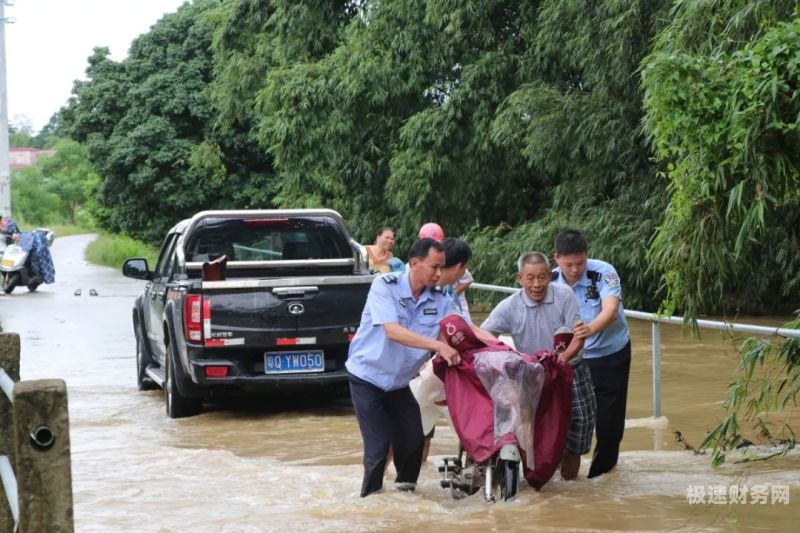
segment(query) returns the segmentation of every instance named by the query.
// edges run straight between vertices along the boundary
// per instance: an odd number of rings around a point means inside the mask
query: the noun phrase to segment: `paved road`
[[[130,322],[130,311],[133,300],[143,286],[141,282],[121,277],[118,270],[89,264],[83,257],[86,246],[94,239],[93,234],[56,238],[51,250],[56,270],[56,284],[42,285],[34,294],[19,286],[12,294],[0,296],[0,323],[5,331],[20,333],[22,343],[21,374],[23,379],[59,378],[67,380],[68,386],[82,386],[108,383],[110,377],[123,379],[134,376],[133,362],[134,352]],[[90,354],[92,367],[91,372],[86,372]],[[94,298],[88,294],[93,288],[99,293]],[[81,289],[81,296],[74,296],[76,289]]]

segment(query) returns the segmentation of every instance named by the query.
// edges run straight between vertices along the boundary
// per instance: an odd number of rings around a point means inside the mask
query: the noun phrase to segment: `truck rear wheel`
[[[164,388],[166,413],[171,418],[181,418],[195,415],[201,411],[202,404],[200,399],[183,396],[178,389],[175,365],[175,357],[171,343],[167,350]]]

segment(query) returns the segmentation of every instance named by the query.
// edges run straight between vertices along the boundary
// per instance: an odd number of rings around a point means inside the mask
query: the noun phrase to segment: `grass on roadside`
[[[32,231],[40,227],[44,227],[54,232],[56,237],[56,238],[65,236],[92,233],[93,230],[73,224],[37,224],[31,223],[21,218],[14,217],[15,220],[19,228],[23,231]]]
[[[86,251],[86,259],[90,262],[120,269],[124,260],[133,257],[142,257],[146,258],[150,269],[155,267],[158,252],[156,248],[139,241],[126,236],[105,234],[100,233],[96,240],[89,244]]]
[[[98,233],[98,238],[88,245],[85,255],[86,260],[93,263],[119,269],[125,259],[136,257],[143,257],[147,259],[150,268],[154,268],[158,253],[158,249],[126,236],[103,233],[95,229],[88,228],[73,224],[34,224],[21,217],[15,217],[18,226],[24,231],[31,231],[39,227],[46,227],[55,233],[56,238],[66,236],[93,233]]]
[[[56,238],[65,236],[83,234],[92,233],[92,231],[88,229],[78,226],[74,225],[60,224],[55,225],[43,226],[46,227],[55,233]]]

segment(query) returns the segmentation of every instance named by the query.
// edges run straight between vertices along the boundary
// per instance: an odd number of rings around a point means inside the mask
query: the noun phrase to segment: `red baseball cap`
[[[440,242],[445,238],[443,229],[438,224],[431,222],[425,224],[420,228],[418,236],[419,239],[430,238]]]

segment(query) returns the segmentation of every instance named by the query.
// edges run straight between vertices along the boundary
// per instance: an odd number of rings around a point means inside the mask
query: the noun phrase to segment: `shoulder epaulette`
[[[382,276],[382,279],[385,283],[390,284],[395,284],[399,281],[398,280],[397,276],[392,274],[386,274]]]
[[[560,273],[558,270],[554,270],[552,271],[551,272],[551,281],[557,281],[559,277]]]
[[[600,281],[601,277],[601,273],[593,270],[587,270],[587,276],[592,282],[596,283]]]

